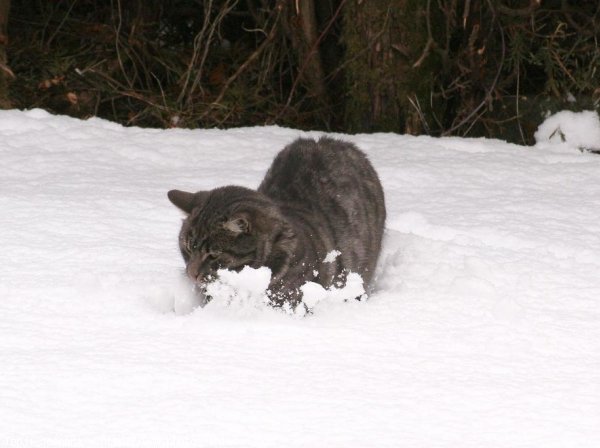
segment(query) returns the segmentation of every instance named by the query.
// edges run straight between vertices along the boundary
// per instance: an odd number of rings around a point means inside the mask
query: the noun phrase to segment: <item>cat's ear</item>
[[[223,227],[234,234],[237,235],[250,232],[250,224],[247,218],[243,216],[234,216],[229,219],[223,223]]]
[[[198,196],[198,193],[191,193],[178,190],[170,190],[167,195],[170,201],[177,207],[183,211],[189,214],[192,210],[196,204],[196,200]]]

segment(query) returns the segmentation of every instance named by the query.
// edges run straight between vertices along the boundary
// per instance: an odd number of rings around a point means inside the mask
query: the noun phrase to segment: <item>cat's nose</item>
[[[211,264],[207,262],[208,255],[200,255],[190,260],[186,268],[187,274],[191,280],[197,283],[204,283],[208,281],[210,276],[215,274],[216,270]]]
[[[204,283],[208,280],[209,274],[210,273],[206,271],[200,267],[188,266],[187,273],[188,276],[193,282],[198,283]]]
[[[192,281],[196,282],[200,281],[203,274],[201,270],[201,266],[197,263],[193,261],[188,264],[186,268],[186,272],[188,276]]]
[[[192,274],[188,273],[188,277],[189,277],[191,281],[197,284],[205,283],[207,279],[207,278],[206,274],[202,273],[194,273]]]

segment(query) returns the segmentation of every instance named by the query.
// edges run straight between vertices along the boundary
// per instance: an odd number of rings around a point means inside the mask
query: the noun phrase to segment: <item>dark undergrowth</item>
[[[600,98],[600,49],[600,7],[597,1],[535,0],[520,1],[392,0],[292,0],[147,0],[23,0],[13,1],[8,24],[8,63],[15,76],[8,85],[12,107],[43,109],[82,118],[98,116],[127,125],[151,127],[225,127],[276,124],[298,128],[348,132],[390,131],[403,133],[494,137],[527,144],[546,113],[564,109],[598,109]]]

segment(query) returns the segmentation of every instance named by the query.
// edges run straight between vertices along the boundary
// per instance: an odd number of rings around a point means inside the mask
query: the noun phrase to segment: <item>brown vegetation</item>
[[[0,108],[7,108],[11,107],[11,103],[9,99],[8,90],[8,80],[15,77],[8,64],[6,50],[8,43],[7,24],[8,26],[8,16],[10,5],[10,0],[0,0]]]
[[[599,66],[600,8],[598,1],[538,0],[175,0],[23,0],[13,3],[6,37],[7,0],[0,0],[0,100],[2,107],[39,108],[80,117],[99,116],[129,125],[161,127],[223,127],[268,124],[346,132],[389,131],[414,134],[488,136],[529,143],[542,114],[564,108],[597,108],[600,99]]]

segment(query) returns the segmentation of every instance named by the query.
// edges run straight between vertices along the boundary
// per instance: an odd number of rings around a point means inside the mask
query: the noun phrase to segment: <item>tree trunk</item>
[[[4,109],[11,107],[8,94],[8,79],[14,77],[14,75],[8,66],[7,62],[6,48],[8,44],[8,36],[7,32],[8,16],[10,5],[10,0],[0,0],[0,108]]]
[[[288,11],[289,11],[285,26],[286,32],[292,43],[293,47],[296,52],[299,74],[310,95],[319,102],[326,102],[326,91],[323,66],[322,64],[319,45],[319,35],[317,19],[315,8],[314,0],[298,0],[295,2],[290,2]]]
[[[299,0],[299,14],[303,32],[305,45],[304,48],[304,56],[307,62],[306,73],[314,90],[315,95],[323,100],[325,93],[324,74],[319,49],[318,40],[317,21],[314,2],[313,0]]]

